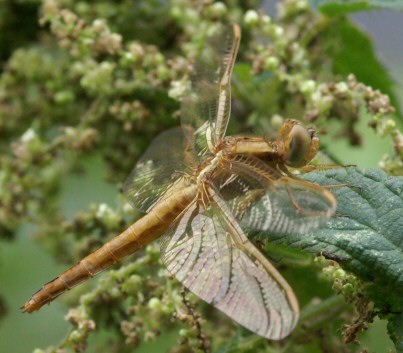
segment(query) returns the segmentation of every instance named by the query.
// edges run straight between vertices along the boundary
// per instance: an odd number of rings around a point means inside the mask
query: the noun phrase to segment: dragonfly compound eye
[[[290,130],[285,142],[288,157],[286,162],[289,166],[294,167],[301,167],[305,165],[309,160],[310,151],[311,149],[312,137],[308,130],[302,125],[296,124]]]

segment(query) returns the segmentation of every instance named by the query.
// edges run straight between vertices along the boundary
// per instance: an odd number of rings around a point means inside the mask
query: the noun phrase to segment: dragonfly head
[[[300,122],[296,120],[287,120],[279,131],[279,138],[284,144],[284,154],[285,164],[293,168],[299,168],[306,165],[314,158],[319,148],[319,139],[316,135],[314,130],[306,127]]]

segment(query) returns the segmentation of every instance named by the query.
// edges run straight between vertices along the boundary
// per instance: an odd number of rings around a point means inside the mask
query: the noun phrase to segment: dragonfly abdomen
[[[197,194],[197,187],[193,185],[177,191],[165,199],[156,204],[154,208],[147,214],[132,225],[123,232],[112,239],[97,250],[83,259],[75,265],[59,276],[46,284],[39,290],[26,302],[22,308],[23,312],[32,312],[38,310],[44,305],[52,301],[64,292],[92,277],[103,270],[122,260],[122,259],[148,244],[163,234],[180,213],[194,200]]]

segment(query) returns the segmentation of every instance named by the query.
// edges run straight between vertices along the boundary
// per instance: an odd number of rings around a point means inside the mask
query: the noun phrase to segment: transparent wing
[[[204,160],[209,154],[210,148],[208,147],[214,145],[212,141],[212,125],[209,120],[206,121],[208,115],[202,112],[203,108],[203,104],[199,102],[199,98],[196,94],[185,96],[182,101],[181,108],[182,126],[189,145],[193,145],[198,158]],[[186,122],[183,121],[186,116]]]
[[[248,240],[216,192],[213,202],[207,210],[201,211],[196,202],[192,204],[167,234],[163,236],[161,251],[161,257],[168,270],[172,274],[190,290],[204,300],[219,309],[231,318],[253,332],[270,339],[280,339],[288,335],[294,328],[298,318],[298,305],[295,295],[287,283],[268,261]]]
[[[123,187],[123,191],[130,204],[141,211],[147,212],[160,200],[172,194],[173,192],[190,185],[193,169],[198,165],[198,161],[193,151],[193,147],[189,145],[185,137],[181,128],[175,128],[166,131],[159,135],[151,144],[144,154],[138,161],[125,183]]]
[[[304,233],[321,225],[334,215],[336,208],[336,200],[331,192],[315,184],[286,176],[274,169],[255,157],[243,155],[233,157],[216,177],[215,183],[234,216],[244,229],[268,232],[279,234]]]
[[[206,153],[208,145],[216,146],[225,135],[230,115],[231,101],[231,78],[240,40],[240,28],[235,24],[231,26],[220,26],[217,30],[216,34],[209,39],[198,62],[195,64],[194,73],[191,78],[192,86],[188,96],[183,100],[181,112],[182,125],[194,135],[190,138],[196,141],[196,147],[200,146],[198,153],[200,156]]]

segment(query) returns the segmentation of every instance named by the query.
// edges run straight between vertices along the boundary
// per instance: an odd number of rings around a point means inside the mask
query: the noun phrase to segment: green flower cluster
[[[345,343],[356,342],[354,343],[359,343],[357,336],[360,331],[367,330],[370,323],[372,323],[377,313],[374,309],[374,302],[370,300],[366,292],[366,285],[363,283],[353,275],[345,272],[336,262],[331,261],[330,265],[322,269],[324,273],[333,280],[333,288],[337,293],[343,295],[347,303],[352,303],[356,310],[357,314],[350,324],[343,325],[342,329],[342,333]]]
[[[21,2],[20,6],[39,10],[39,24],[18,48],[3,54],[0,85],[0,237],[12,238],[20,224],[29,223],[38,225],[36,239],[59,260],[72,264],[129,225],[138,215],[119,197],[119,207],[113,208],[104,204],[95,204],[70,220],[60,211],[62,179],[77,168],[84,157],[96,154],[107,167],[108,181],[120,186],[133,164],[158,133],[179,123],[179,106],[189,84],[189,70],[216,26],[223,22],[238,22],[242,27],[242,42],[233,84],[234,100],[231,128],[234,133],[253,128],[275,132],[285,118],[297,118],[317,126],[324,134],[329,120],[337,121],[339,129],[336,135],[354,145],[360,144],[360,132],[355,129],[359,119],[366,119],[378,136],[390,138],[396,154],[384,157],[381,167],[392,174],[403,174],[403,137],[392,116],[396,112],[389,99],[390,91],[381,92],[353,75],[343,75],[336,64],[337,48],[342,38],[333,35],[336,26],[353,26],[344,18],[331,17],[313,11],[305,0],[286,0],[280,3],[277,19],[272,18],[256,8],[261,1],[197,1],[181,0],[103,1],[45,0]],[[156,245],[151,245],[131,262],[103,274],[95,288],[80,298],[79,304],[66,315],[74,328],[59,347],[34,352],[84,352],[90,336],[105,326],[115,334],[108,351],[125,352],[144,342],[155,340],[161,333],[176,330],[180,337],[178,346],[172,352],[206,352],[226,341],[235,325],[201,303],[202,316],[195,308],[196,299],[181,295],[180,288],[158,264]],[[270,349],[262,339],[249,337],[241,332],[225,352],[248,352],[250,347],[258,347],[267,352],[284,352],[280,344]],[[343,282],[340,292],[355,292],[353,281]],[[0,31],[6,20],[7,12],[0,12]],[[202,320],[207,315],[218,327]],[[300,341],[291,341],[289,347],[302,345]],[[69,300],[77,304],[78,298],[73,294]],[[0,41],[11,42],[10,38],[0,36]]]

